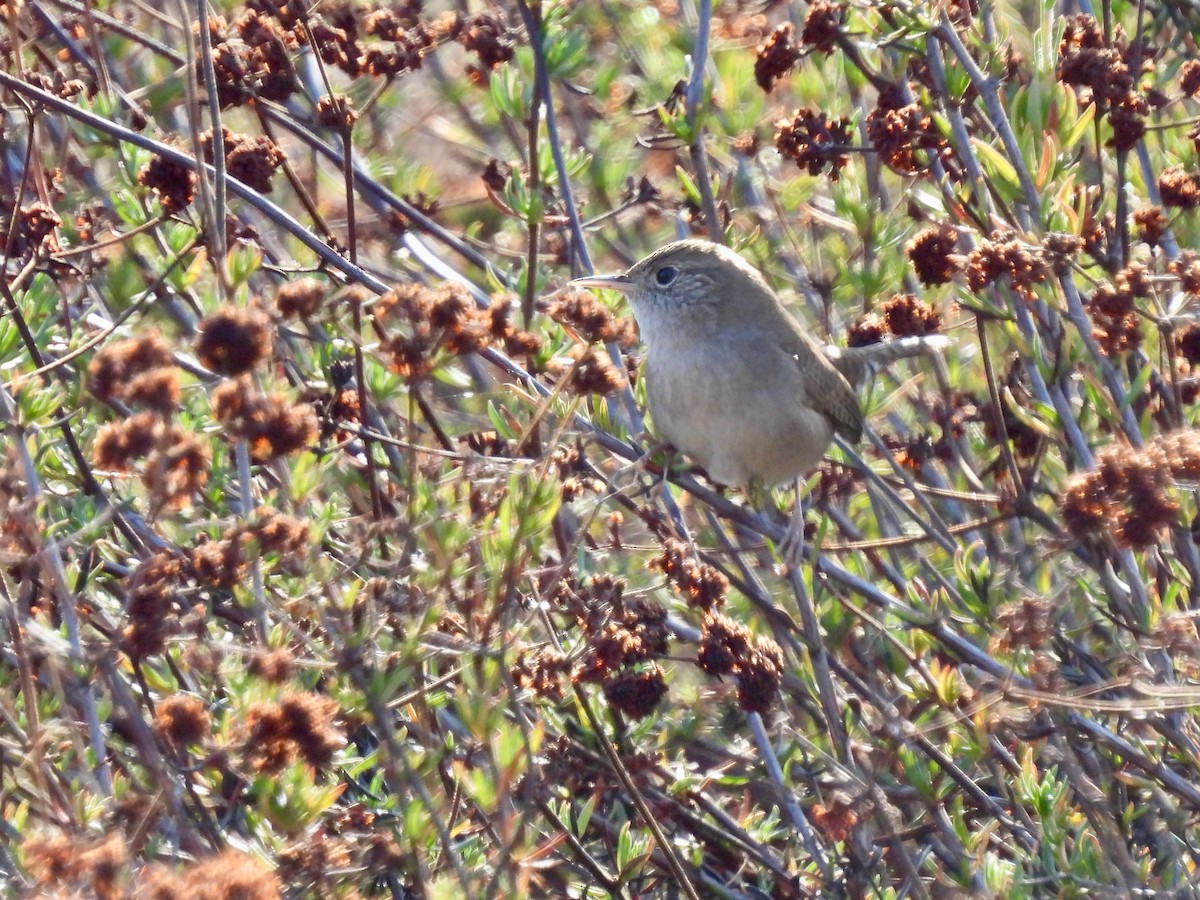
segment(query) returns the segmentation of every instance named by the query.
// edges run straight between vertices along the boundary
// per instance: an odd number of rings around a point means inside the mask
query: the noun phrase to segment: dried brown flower
[[[350,99],[344,95],[339,94],[333,96],[327,95],[322,97],[318,102],[316,108],[316,118],[318,123],[326,127],[342,130],[350,128],[357,121],[358,115]]]
[[[1194,209],[1200,205],[1200,180],[1194,175],[1184,170],[1182,166],[1175,166],[1164,171],[1159,175],[1158,184],[1162,204],[1169,208]]]
[[[151,190],[158,199],[163,212],[168,215],[178,213],[187,207],[193,201],[197,181],[195,172],[185,164],[160,156],[154,156],[138,173],[137,182]]]
[[[1139,240],[1153,247],[1159,245],[1169,225],[1168,220],[1160,206],[1144,206],[1133,212],[1132,219],[1138,230],[1137,235]]]
[[[263,862],[245,853],[230,849],[210,858],[190,863],[177,873],[164,866],[147,867],[142,876],[139,895],[155,900],[254,900],[282,900],[282,889],[278,876]]]
[[[1134,86],[1133,76],[1124,58],[1127,49],[1118,33],[1112,42],[1106,40],[1102,29],[1093,15],[1078,14],[1068,18],[1059,49],[1059,59],[1056,72],[1058,79],[1065,84],[1088,89],[1102,110],[1110,100],[1127,96]]]
[[[860,817],[854,807],[853,799],[844,791],[834,790],[826,796],[825,801],[814,804],[810,812],[813,823],[828,840],[835,843],[845,842],[850,836],[852,829],[858,824]]]
[[[155,710],[154,729],[160,739],[178,748],[184,748],[190,745],[199,743],[209,736],[211,729],[211,720],[205,703],[197,697],[184,694],[177,694],[160,700]]]
[[[248,440],[251,456],[255,462],[262,462],[298,451],[314,443],[318,433],[318,419],[311,406],[304,403],[294,403],[282,394],[263,395],[245,378],[225,381],[212,392],[213,411],[231,437]]]
[[[227,173],[260,193],[268,193],[271,189],[271,180],[274,173],[285,162],[286,157],[282,150],[267,136],[236,133],[223,128],[223,148]],[[214,142],[211,130],[201,135],[201,146],[206,160],[212,163]]]
[[[128,862],[128,851],[121,835],[113,834],[101,840],[90,840],[84,837],[69,837],[61,833],[50,835],[32,834],[23,841],[22,850],[26,865],[36,885],[44,889],[40,896],[88,896],[103,900],[117,900],[126,896],[123,883]]]
[[[1177,522],[1179,503],[1167,492],[1176,479],[1193,480],[1193,474],[1200,474],[1200,438],[1193,432],[1180,432],[1155,439],[1140,450],[1121,446],[1108,448],[1096,455],[1096,469],[1072,477],[1065,486],[1060,504],[1064,522],[1073,535],[1081,539],[1111,535],[1119,545],[1132,547],[1143,546],[1157,542],[1163,528]]]
[[[391,357],[393,368],[404,377],[414,380],[426,377],[434,368],[436,351],[441,350],[458,355],[479,352],[488,346],[496,329],[505,327],[506,312],[479,306],[462,285],[445,283],[432,289],[416,284],[403,285],[378,298],[373,309],[377,327],[399,325],[402,331],[386,338],[385,346]]]
[[[845,23],[846,3],[817,0],[809,4],[800,39],[802,43],[826,54],[832,54],[837,46],[837,39]]]
[[[123,420],[106,424],[98,431],[93,450],[93,459],[100,469],[121,472],[130,471],[135,460],[145,457],[155,446],[163,433],[164,425],[159,415],[154,412],[142,412]]]
[[[929,156],[939,157],[949,153],[949,145],[939,130],[931,114],[916,103],[904,103],[899,85],[880,93],[878,106],[868,114],[866,121],[867,133],[870,143],[889,167],[902,174],[914,174],[927,168]]]
[[[1040,245],[1025,243],[1011,233],[996,232],[989,240],[982,241],[968,256],[965,269],[969,288],[977,293],[1002,278],[1006,278],[1011,289],[1026,301],[1033,302],[1036,298],[1034,286],[1046,282],[1049,274]]]
[[[918,279],[926,286],[933,286],[948,283],[959,267],[953,256],[957,245],[958,235],[957,229],[946,223],[927,227],[906,244],[906,253],[912,263]]]
[[[784,22],[776,27],[762,44],[757,48],[754,69],[755,81],[764,92],[769,93],[777,80],[787,74],[801,56],[801,52],[794,39],[794,26],[789,22]]]
[[[1193,367],[1200,363],[1200,323],[1194,322],[1189,322],[1178,329],[1175,335],[1175,348],[1176,354],[1184,359]]]
[[[1114,355],[1134,349],[1141,344],[1140,322],[1134,303],[1134,294],[1119,284],[1115,286],[1102,285],[1085,301],[1093,322],[1093,336],[1107,355]]]
[[[17,212],[15,227],[8,227],[7,218],[9,210],[0,211],[4,219],[0,224],[0,247],[11,247],[12,255],[21,257],[44,248],[54,251],[58,249],[57,241],[53,240],[55,230],[63,225],[63,221],[53,209],[45,203],[35,202],[20,208]]]
[[[667,692],[664,669],[656,664],[651,664],[641,670],[623,670],[604,684],[603,689],[606,700],[610,705],[632,719],[644,718],[652,713]]]
[[[181,605],[181,593],[186,581],[183,562],[178,558],[164,551],[141,562],[125,580],[126,596],[126,625],[121,632],[121,648],[133,659],[137,660],[162,651],[167,638],[179,627],[178,617],[171,613]]]
[[[882,342],[886,338],[888,330],[882,317],[873,312],[868,312],[861,315],[851,323],[847,330],[847,344],[851,347],[866,346]]]
[[[153,451],[148,457],[141,479],[151,494],[151,507],[155,512],[182,509],[189,505],[194,495],[201,491],[207,483],[212,459],[208,444],[178,426],[173,425],[165,428]]]
[[[663,553],[649,562],[649,567],[663,572],[674,588],[684,596],[690,605],[705,611],[713,609],[723,604],[728,590],[728,579],[714,567],[697,559],[688,545],[681,541],[669,539],[663,543]]]
[[[247,557],[245,534],[236,530],[233,534],[218,540],[208,540],[197,545],[192,551],[190,563],[197,581],[202,584],[220,588],[229,589],[242,581],[248,573],[250,561]]]
[[[777,699],[783,676],[783,658],[781,649],[771,639],[759,637],[747,659],[742,660],[735,672],[738,702],[739,706],[747,712],[763,714],[769,711]]]
[[[1180,68],[1180,87],[1184,94],[1194,97],[1200,94],[1200,61],[1193,59],[1187,59]]]
[[[1190,295],[1200,295],[1200,258],[1195,251],[1184,250],[1177,259],[1171,261],[1168,267],[1168,271],[1179,279],[1180,290]]]
[[[327,295],[328,287],[326,282],[313,278],[306,278],[282,284],[276,292],[275,303],[280,315],[285,318],[296,318],[307,319],[315,314]]]
[[[830,170],[830,179],[837,182],[841,170],[848,162],[847,151],[852,145],[850,120],[846,117],[834,118],[809,109],[797,109],[791,119],[781,119],[776,122],[775,146],[782,156],[795,162],[798,167],[806,170],[811,175],[818,175],[827,164]]]
[[[940,332],[942,327],[941,316],[933,306],[908,293],[901,293],[892,296],[880,306],[880,311],[890,333],[897,338],[909,336],[924,336]]]
[[[271,651],[258,651],[252,656],[247,667],[249,673],[270,683],[281,684],[289,680],[292,676],[295,668],[293,653],[288,647],[284,646]]]
[[[702,625],[702,637],[697,658],[697,665],[709,675],[720,677],[738,670],[743,660],[748,658],[752,647],[753,635],[746,626],[722,614],[710,611],[705,614]]]
[[[222,375],[236,376],[250,371],[269,357],[272,351],[273,333],[272,324],[266,313],[260,309],[225,306],[204,318],[199,325],[199,334],[194,345],[198,359],[209,370]]]
[[[569,363],[559,362],[552,363],[550,370],[553,374],[568,378],[565,390],[580,396],[591,394],[606,396],[622,390],[627,384],[625,376],[615,367],[604,349],[595,345],[577,345],[568,350]]]
[[[542,306],[542,310],[549,317],[571,331],[582,341],[603,343],[617,342],[624,350],[636,340],[634,327],[630,320],[614,316],[610,310],[589,291],[569,289],[555,295],[553,299]]]
[[[1027,596],[1021,599],[1002,605],[994,615],[996,633],[993,639],[1000,652],[1008,653],[1014,650],[1037,649],[1043,646],[1053,635],[1050,603],[1044,597]]]
[[[551,699],[562,699],[565,695],[564,679],[572,666],[566,655],[552,649],[542,648],[527,657],[523,652],[519,657],[512,671],[514,681],[540,697]]]
[[[119,341],[108,345],[93,358],[88,368],[87,388],[101,400],[130,400],[130,382],[142,373],[173,367],[174,363],[170,347],[166,341],[156,329],[151,329],[143,335]]]
[[[468,51],[477,55],[479,66],[469,66],[467,70],[469,76],[478,83],[486,83],[489,73],[501,65],[512,60],[515,54],[515,45],[502,18],[495,12],[488,11],[479,13],[464,20],[456,36],[459,43]]]

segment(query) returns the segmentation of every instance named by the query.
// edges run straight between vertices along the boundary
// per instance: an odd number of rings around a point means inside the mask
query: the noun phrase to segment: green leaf
[[[1063,150],[1067,151],[1072,149],[1091,129],[1095,119],[1096,107],[1094,103],[1088,105],[1079,116],[1063,138]]]

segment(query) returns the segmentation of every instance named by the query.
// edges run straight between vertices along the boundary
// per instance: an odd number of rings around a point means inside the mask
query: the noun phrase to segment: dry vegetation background
[[[0,6],[0,424],[0,873],[8,895],[119,898],[424,897],[1191,896],[1200,863],[1196,502],[1200,239],[1200,14],[1191,3],[551,2],[5,0]],[[616,269],[687,233],[729,242],[757,264],[814,331],[839,344],[943,330],[955,340],[943,363],[897,366],[865,393],[871,431],[861,447],[837,447],[808,483],[806,561],[789,569],[778,562],[789,492],[750,500],[647,448],[635,329],[625,309],[563,287],[573,274]]]

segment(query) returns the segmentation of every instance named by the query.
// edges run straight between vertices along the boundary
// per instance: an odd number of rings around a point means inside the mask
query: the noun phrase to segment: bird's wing
[[[847,379],[826,356],[821,347],[796,325],[785,336],[788,353],[796,360],[802,374],[803,386],[808,404],[830,419],[835,432],[851,443],[857,443],[862,437],[863,416],[856,392]]]

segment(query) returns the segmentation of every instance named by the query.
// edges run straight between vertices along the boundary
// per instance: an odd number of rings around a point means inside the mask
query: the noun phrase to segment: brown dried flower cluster
[[[889,332],[897,338],[909,336],[925,336],[940,332],[942,328],[941,314],[930,304],[909,293],[901,293],[894,295],[882,304],[879,309]]]
[[[853,321],[846,331],[846,343],[852,347],[863,347],[886,340],[887,336],[904,337],[931,335],[942,330],[942,318],[935,308],[913,294],[895,294],[883,301],[878,312],[866,312]]]
[[[944,157],[950,153],[948,141],[941,134],[931,114],[915,102],[904,102],[904,92],[899,84],[880,92],[877,107],[868,114],[866,121],[867,133],[871,144],[886,164],[900,174],[914,174],[927,168],[931,158]]]
[[[211,734],[211,720],[206,704],[198,697],[185,694],[177,694],[160,700],[155,710],[154,731],[162,741],[178,748],[185,748],[191,745],[200,743]]]
[[[1174,166],[1163,171],[1158,178],[1158,186],[1162,202],[1165,207],[1191,210],[1200,206],[1200,178],[1186,170],[1181,166]]]
[[[376,300],[373,311],[375,326],[397,372],[410,380],[419,380],[428,376],[437,364],[439,351],[455,355],[465,355],[482,351],[494,342],[500,342],[511,352],[526,355],[537,352],[541,342],[536,336],[518,330],[512,322],[513,303],[509,296],[497,296],[487,308],[479,306],[463,286],[447,282],[433,289],[413,283],[396,288]]]
[[[138,896],[159,900],[267,900],[282,900],[282,889],[278,876],[263,862],[248,854],[234,850],[226,850],[213,857],[188,863],[179,871],[164,865],[156,865],[147,868],[140,877]]]
[[[43,890],[36,894],[40,896],[89,896],[104,900],[116,900],[128,896],[124,883],[128,875],[128,851],[121,836],[114,833],[103,839],[95,840],[83,836],[73,837],[60,833],[51,835],[32,834],[25,839],[21,847],[25,865],[35,885]]]
[[[87,387],[97,398],[107,401],[116,400],[132,404],[145,406],[165,416],[172,414],[178,407],[180,399],[179,372],[169,345],[156,329],[151,329],[143,335],[119,341],[108,345],[95,356],[88,367]]]
[[[151,493],[151,509],[156,512],[186,507],[207,482],[211,456],[208,446],[179,426],[165,422],[157,411],[146,411],[103,426],[97,434],[93,449],[93,457],[98,469],[114,472],[131,472],[137,459],[147,458],[142,473],[142,480]]]
[[[1140,450],[1127,447],[1113,447],[1097,453],[1095,470],[1073,476],[1066,485],[1059,505],[1066,527],[1079,539],[1098,538],[1110,535],[1121,545],[1133,547],[1156,543],[1162,529],[1177,522],[1179,504],[1168,492],[1176,481],[1193,482],[1200,478],[1200,432],[1187,430],[1157,437]]]
[[[546,696],[562,696],[562,681],[568,670],[571,682],[577,684],[601,684],[609,704],[632,718],[641,718],[651,713],[666,692],[665,673],[655,661],[669,653],[669,639],[666,610],[657,602],[644,598],[630,599],[623,597],[625,581],[608,575],[595,575],[581,588],[568,581],[559,582],[552,592],[559,607],[574,618],[585,639],[585,650],[572,666],[555,653],[540,650],[528,658],[522,657],[513,673],[518,682]]]
[[[305,278],[285,283],[279,287],[275,296],[275,304],[280,316],[285,319],[307,319],[316,314],[328,293],[328,283],[315,278]]]
[[[714,567],[697,559],[689,546],[681,540],[668,539],[663,542],[663,553],[649,561],[649,567],[661,571],[676,590],[694,607],[703,611],[709,611],[723,605],[728,591],[728,579]]]
[[[324,96],[318,101],[315,112],[316,121],[323,126],[341,131],[350,128],[357,121],[358,113],[349,97],[342,94]]]
[[[565,654],[549,648],[540,648],[531,654],[520,653],[511,671],[515,684],[531,691],[539,697],[556,700],[562,699],[565,695],[564,680],[570,672],[573,664]]]
[[[268,316],[262,309],[225,306],[201,320],[194,348],[200,362],[212,372],[223,375],[236,376],[249,372],[271,356],[274,329]]]
[[[137,177],[138,183],[152,191],[158,199],[163,212],[168,215],[177,213],[185,209],[193,201],[197,182],[196,173],[188,166],[162,156],[155,156],[140,170]]]
[[[1200,60],[1188,59],[1182,65],[1179,72],[1180,82],[1180,87],[1184,94],[1193,97],[1200,96]]]
[[[1130,67],[1131,50],[1118,27],[1111,41],[1107,40],[1095,17],[1087,14],[1077,14],[1068,18],[1060,45],[1056,75],[1062,83],[1086,90],[1101,112],[1108,115],[1114,132],[1109,144],[1119,151],[1130,150],[1145,133],[1144,118],[1148,111],[1147,101],[1135,88],[1135,74]]]
[[[1045,235],[1042,242],[1043,260],[1050,269],[1056,273],[1061,273],[1068,270],[1073,259],[1084,249],[1085,241],[1080,236],[1059,232],[1052,232]]]
[[[123,651],[136,661],[162,651],[168,638],[177,632],[181,626],[179,611],[185,608],[185,590],[188,586],[189,574],[182,559],[163,551],[140,563],[125,580],[126,600],[125,604],[126,626],[122,629],[120,643]]]
[[[965,268],[968,285],[972,291],[978,292],[1005,277],[1011,289],[1028,302],[1036,300],[1035,286],[1046,281],[1049,274],[1040,244],[1028,244],[1011,233],[996,232],[990,239],[983,241],[968,255]]]
[[[827,54],[832,54],[836,48],[839,35],[845,24],[846,4],[841,2],[828,2],[828,0],[818,0],[809,4],[800,39],[803,44],[813,47],[817,51]]]
[[[269,651],[263,650],[255,652],[251,658],[247,667],[248,673],[273,684],[282,684],[290,680],[295,669],[293,653],[290,648],[285,646]]]
[[[287,565],[294,567],[303,559],[310,543],[309,528],[307,523],[267,507],[259,510],[255,520],[237,526],[217,540],[208,540],[197,544],[191,555],[191,572],[200,584],[222,588],[231,588],[243,580],[248,572],[251,560],[277,555]]]
[[[786,75],[801,56],[801,51],[794,40],[794,26],[789,22],[784,22],[775,28],[761,45],[757,48],[754,69],[755,81],[764,92],[770,93],[776,81]]]
[[[1152,289],[1146,269],[1138,264],[1133,264],[1127,268],[1118,272],[1112,285],[1101,285],[1085,302],[1093,323],[1093,336],[1107,355],[1114,355],[1134,349],[1141,344],[1140,318],[1134,300],[1150,296]]]
[[[784,669],[783,653],[774,641],[765,637],[755,637],[745,626],[714,610],[708,610],[702,622],[702,637],[696,664],[708,674],[718,678],[730,674],[736,678],[739,707],[748,712],[766,713],[777,699]]]
[[[664,669],[656,663],[648,663],[640,667],[623,669],[603,683],[603,693],[608,704],[630,718],[639,719],[651,714],[668,691]]]
[[[22,257],[38,252],[44,248],[52,252],[58,250],[58,243],[54,238],[56,230],[63,225],[62,220],[54,210],[45,203],[35,202],[22,207],[17,211],[14,227],[9,227],[8,218],[11,208],[0,211],[0,248],[12,248],[8,251],[15,257]]]
[[[941,316],[931,305],[919,299],[913,294],[896,294],[880,305],[878,312],[868,312],[858,317],[847,329],[847,342],[849,347],[858,347],[882,342],[890,334],[898,338],[910,336],[924,336],[941,331]]]
[[[590,291],[569,289],[555,294],[552,300],[543,303],[540,308],[547,316],[564,327],[581,341],[588,343],[596,342],[603,343],[615,342],[621,349],[628,349],[636,344],[636,329],[632,320],[626,317],[617,317]]]
[[[775,146],[782,156],[795,162],[800,169],[806,169],[809,175],[818,175],[827,164],[830,170],[830,179],[836,181],[840,178],[840,171],[848,162],[847,151],[852,145],[850,120],[846,117],[835,118],[805,108],[796,110],[791,119],[781,119],[776,122]]]
[[[1193,296],[1188,298],[1193,300],[1200,299],[1200,255],[1191,250],[1184,250],[1177,259],[1171,261],[1167,270],[1178,279],[1180,291]]]
[[[592,394],[603,396],[611,395],[623,389],[627,383],[626,377],[613,363],[605,349],[595,344],[576,344],[568,350],[566,359],[553,359],[548,366],[549,372],[557,377],[566,379],[565,390],[580,397]]]
[[[247,736],[242,749],[247,763],[254,771],[269,774],[278,772],[299,758],[312,767],[319,768],[329,765],[335,754],[345,743],[345,737],[334,723],[339,713],[338,705],[332,698],[314,693],[292,693],[277,701],[256,703],[247,710],[245,720]]]
[[[1169,226],[1169,222],[1161,207],[1152,205],[1141,207],[1133,212],[1132,219],[1137,229],[1137,239],[1153,247],[1159,245]]]
[[[477,56],[479,63],[478,67],[468,67],[468,74],[476,76],[477,80],[486,80],[487,73],[512,60],[515,54],[515,44],[502,18],[496,12],[486,11],[478,14],[464,22],[458,39],[464,48]]]
[[[247,377],[225,381],[214,390],[211,397],[213,412],[231,438],[247,440],[252,461],[260,463],[304,449],[315,442],[318,432],[318,419],[311,405],[291,401],[282,393],[261,394]]]
[[[855,347],[866,346],[884,341],[887,336],[887,327],[882,317],[873,311],[863,314],[854,320],[847,329],[847,343],[849,347]]]
[[[286,160],[284,152],[267,136],[236,133],[223,127],[223,149],[227,173],[260,193],[268,193],[271,189],[271,179],[275,172]],[[201,134],[201,146],[204,157],[210,164],[213,160],[213,135],[211,129]]]
[[[296,75],[289,56],[298,46],[296,37],[267,16],[254,9],[248,9],[230,24],[221,15],[208,18],[218,101],[222,109],[244,105],[258,97],[280,103],[286,101],[297,88]],[[203,87],[203,72],[198,70],[197,77]]]
[[[950,282],[954,275],[958,270],[958,263],[955,256],[958,240],[958,230],[947,222],[925,228],[907,243],[905,251],[919,280],[926,286],[934,286]]]
[[[1178,329],[1174,336],[1176,355],[1185,360],[1192,369],[1200,362],[1200,323],[1194,322],[1189,322]]]

